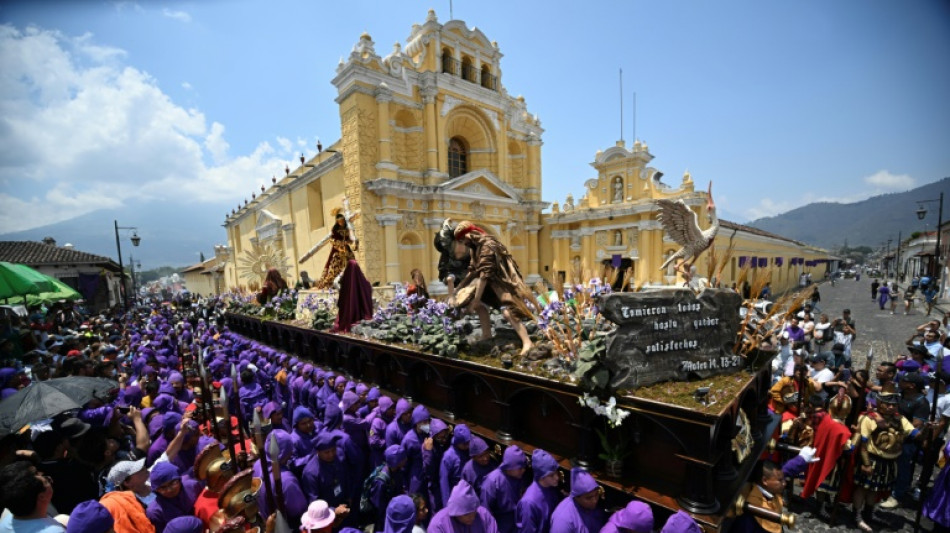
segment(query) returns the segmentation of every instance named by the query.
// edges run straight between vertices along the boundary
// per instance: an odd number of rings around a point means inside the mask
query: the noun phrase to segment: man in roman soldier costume
[[[522,354],[526,354],[533,345],[522,320],[533,316],[524,301],[535,302],[536,308],[540,308],[532,293],[525,284],[517,264],[505,246],[494,237],[487,234],[485,230],[468,221],[461,221],[454,230],[455,240],[465,245],[465,250],[456,250],[456,257],[460,258],[470,253],[472,258],[468,274],[459,284],[456,296],[452,301],[453,307],[465,307],[467,312],[478,314],[481,327],[483,340],[491,338],[491,324],[488,306],[501,309],[504,315],[522,342]]]
[[[859,450],[855,475],[854,508],[857,527],[863,531],[872,532],[872,528],[865,522],[863,514],[865,505],[869,500],[873,503],[877,496],[892,490],[897,478],[897,460],[900,456],[905,439],[918,437],[920,431],[897,411],[901,396],[895,391],[893,384],[889,382],[878,395],[876,411],[871,411],[858,419],[858,432],[852,437],[852,442]]]
[[[810,464],[806,472],[804,485],[801,496],[806,499],[815,492],[823,512],[829,503],[833,511],[842,476],[848,472],[846,466],[851,464],[846,457],[842,459],[842,453],[851,449],[851,431],[842,422],[850,410],[850,402],[845,406],[840,394],[831,400],[828,412],[820,408],[814,409],[811,416],[814,433],[814,446],[822,462]]]

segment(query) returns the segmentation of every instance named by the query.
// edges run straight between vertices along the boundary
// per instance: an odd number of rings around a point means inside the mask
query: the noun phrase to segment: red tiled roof
[[[0,241],[0,261],[23,264],[33,267],[45,265],[70,265],[91,264],[103,267],[116,272],[120,271],[118,265],[110,258],[73,249],[32,241]]]
[[[214,269],[218,262],[217,257],[214,257],[187,267],[180,272],[183,273],[188,273],[198,271],[202,274]]]

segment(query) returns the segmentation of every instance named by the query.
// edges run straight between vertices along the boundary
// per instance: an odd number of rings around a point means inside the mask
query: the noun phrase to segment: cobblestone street
[[[873,350],[873,361],[893,361],[902,351],[914,328],[932,317],[942,317],[943,311],[936,308],[928,318],[920,300],[915,302],[915,307],[908,315],[904,315],[902,304],[895,315],[891,315],[889,310],[881,311],[875,301],[871,299],[870,286],[873,279],[862,275],[860,281],[845,279],[837,281],[835,287],[823,282],[819,287],[821,297],[820,312],[827,313],[830,320],[840,317],[842,309],[849,308],[856,323],[857,335],[852,351],[853,369],[865,368],[868,353]],[[806,501],[793,497],[788,506],[790,511],[796,514],[797,523],[794,530],[806,532],[841,531],[858,532],[850,506],[839,509],[836,526],[832,527],[825,521],[818,518],[814,500]],[[876,509],[874,515],[881,522],[870,524],[876,531],[890,531],[913,532],[916,508],[899,507],[891,510]],[[932,523],[923,517],[921,531],[930,531]],[[795,494],[801,490],[801,482],[795,484]],[[875,368],[871,366],[872,380]]]

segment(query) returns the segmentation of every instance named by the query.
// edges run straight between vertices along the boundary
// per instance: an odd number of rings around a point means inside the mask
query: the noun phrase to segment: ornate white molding
[[[402,220],[403,216],[396,214],[380,214],[375,216],[376,219],[380,226],[392,226]]]
[[[443,101],[442,105],[440,109],[440,116],[445,117],[453,109],[459,105],[464,103],[463,101],[451,95],[447,94],[443,96]]]

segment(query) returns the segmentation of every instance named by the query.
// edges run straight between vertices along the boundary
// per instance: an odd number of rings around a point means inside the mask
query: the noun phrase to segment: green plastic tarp
[[[25,265],[5,262],[0,262],[0,299],[9,299],[17,296],[22,297],[29,294],[38,294],[44,292],[52,292],[58,289],[49,277]]]

